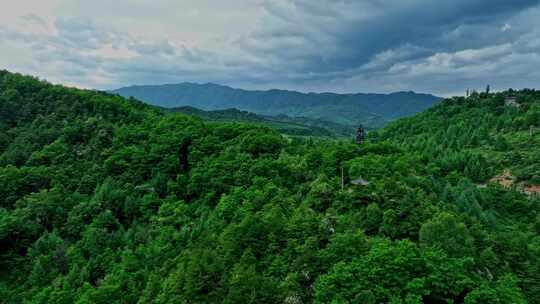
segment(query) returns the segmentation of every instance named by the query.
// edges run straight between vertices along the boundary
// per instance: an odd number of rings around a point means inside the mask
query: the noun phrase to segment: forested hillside
[[[252,123],[270,127],[287,136],[304,136],[332,138],[351,138],[355,135],[356,127],[344,125],[318,119],[314,119],[303,117],[290,117],[286,115],[279,115],[275,116],[261,115],[245,111],[235,109],[231,109],[208,111],[201,110],[190,106],[175,108],[164,110],[167,111],[181,113],[188,115],[193,115],[201,118],[204,120],[212,122],[231,122]]]
[[[511,173],[512,185],[524,190],[540,183],[540,92],[531,90],[510,91],[493,94],[475,94],[469,98],[457,97],[445,100],[443,104],[411,118],[402,119],[379,132],[381,140],[388,140],[399,143],[409,151],[419,151],[446,172],[450,171],[452,164],[461,162],[464,155],[468,156],[469,161],[463,168],[472,180],[480,183],[491,177],[506,171]]]
[[[250,124],[207,122],[192,116],[164,112],[134,100],[99,92],[64,88],[5,71],[0,72],[0,303],[432,303],[540,303],[540,196],[523,191],[538,182],[540,92],[526,91],[449,99],[416,117],[398,121],[377,133],[361,146],[345,140],[286,139],[271,128]],[[489,179],[508,169],[516,179],[508,189]],[[505,95],[514,93],[520,106],[504,105]],[[351,182],[361,177],[367,182],[357,187]]]
[[[409,116],[429,108],[438,102],[440,98],[427,94],[419,94],[412,92],[399,92],[388,94],[366,94],[304,93],[282,90],[252,91],[232,88],[225,86],[213,84],[204,84],[182,83],[157,86],[132,86],[122,88],[112,91],[126,97],[134,97],[154,105],[169,108],[184,106],[191,106],[205,110],[220,110],[230,108],[235,108],[264,115],[286,115],[292,117],[304,117],[323,120],[356,127],[359,123],[371,128],[378,128],[390,121],[400,117]]]

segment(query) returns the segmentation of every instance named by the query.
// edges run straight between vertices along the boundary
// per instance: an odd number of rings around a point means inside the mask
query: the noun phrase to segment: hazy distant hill
[[[412,92],[400,92],[388,94],[366,94],[306,93],[282,90],[254,91],[243,90],[215,84],[204,84],[183,83],[154,86],[131,86],[112,91],[126,97],[132,96],[151,104],[169,108],[185,106],[191,106],[206,110],[215,110],[233,108],[266,115],[276,115],[283,114],[293,117],[299,116],[325,120],[348,125],[354,125],[362,123],[369,127],[377,128],[394,119],[411,115],[424,110],[438,102],[441,98],[427,94],[420,94]]]
[[[266,115],[261,115],[236,109],[231,109],[208,111],[201,110],[190,106],[181,107],[169,109],[168,111],[183,113],[184,114],[197,116],[207,121],[226,122],[231,122],[252,123],[265,125],[273,128],[283,134],[295,136],[307,136],[330,137],[338,138],[343,137],[352,137],[355,131],[354,127],[317,119],[302,117],[291,117],[282,114],[274,116]]]

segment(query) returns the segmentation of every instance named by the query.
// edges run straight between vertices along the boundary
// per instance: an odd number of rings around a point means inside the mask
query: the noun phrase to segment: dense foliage
[[[251,91],[213,84],[202,84],[182,83],[157,86],[134,86],[117,89],[114,92],[126,97],[134,97],[157,106],[172,108],[184,106],[191,106],[205,110],[216,110],[234,108],[264,115],[287,115],[291,117],[304,117],[323,120],[344,125],[355,126],[362,124],[370,128],[377,128],[394,119],[415,114],[422,111],[440,101],[440,98],[430,95],[411,92],[399,92],[388,94],[368,94],[304,93],[283,90]]]
[[[381,140],[387,139],[398,142],[408,150],[419,151],[446,173],[455,170],[462,172],[474,181],[480,182],[505,169],[511,170],[516,177],[517,181],[526,184],[540,184],[540,92],[531,90],[523,90],[518,92],[512,91],[490,94],[476,94],[468,98],[458,97],[445,100],[444,104],[433,108],[413,117],[404,119],[387,127],[379,133]],[[510,97],[516,99],[518,103],[504,101]],[[465,161],[464,167],[455,166]]]
[[[521,183],[536,183],[540,135],[529,128],[539,125],[539,92],[519,91],[520,109],[504,107],[498,95],[449,100],[416,117],[395,123],[372,136],[372,141],[360,146],[351,142],[309,139],[284,139],[278,132],[263,126],[228,123],[211,123],[183,114],[166,114],[138,102],[103,93],[64,88],[5,71],[0,73],[0,303],[432,303],[540,303],[540,236],[539,197],[522,193],[518,187],[505,189],[495,184],[480,186],[504,166],[518,172]],[[370,183],[366,187],[353,187],[349,181],[361,176]],[[340,181],[343,168],[344,188]]]

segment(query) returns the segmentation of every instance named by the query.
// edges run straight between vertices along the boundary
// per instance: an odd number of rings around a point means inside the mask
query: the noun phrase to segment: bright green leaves
[[[465,304],[497,303],[501,303],[524,304],[528,302],[523,295],[521,290],[518,285],[518,280],[512,275],[505,275],[500,279],[492,283],[486,283],[471,291],[465,298]]]
[[[447,213],[441,213],[433,219],[423,224],[420,230],[419,238],[422,245],[438,247],[442,249],[451,256],[469,256],[473,254],[475,250],[474,248],[473,239],[464,223],[460,222],[455,216]]]
[[[393,242],[386,240],[375,240],[367,251],[359,248],[356,257],[349,261],[340,262],[338,258],[329,272],[319,278],[316,284],[315,298],[317,303],[417,303],[451,301],[467,290],[474,287],[474,278],[471,274],[473,260],[469,258],[451,258],[442,251],[435,249],[422,250],[410,241],[401,241]]]
[[[422,277],[425,272],[425,266],[415,245],[407,240],[394,243],[386,241],[377,241],[367,254],[361,256],[349,263],[340,262],[336,264],[328,274],[320,277],[316,285],[315,297],[317,303],[375,303],[388,302],[395,297],[403,299],[411,299],[422,295],[424,284]]]

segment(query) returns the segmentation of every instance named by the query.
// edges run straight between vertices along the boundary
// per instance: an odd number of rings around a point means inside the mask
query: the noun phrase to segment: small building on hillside
[[[360,177],[351,181],[351,184],[357,186],[366,186],[370,184],[369,182]]]
[[[517,102],[517,98],[513,96],[509,96],[505,97],[505,106],[509,106],[519,108],[520,106],[521,105]]]
[[[540,195],[540,185],[530,185],[525,187],[523,192],[526,194],[531,195]]]

